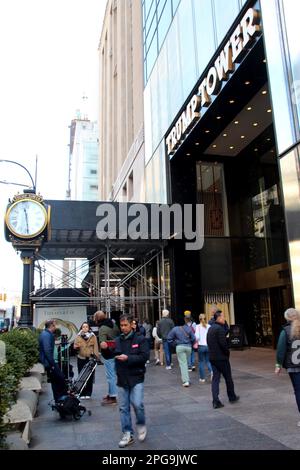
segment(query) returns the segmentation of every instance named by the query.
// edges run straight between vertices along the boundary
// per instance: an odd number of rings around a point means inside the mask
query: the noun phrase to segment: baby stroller
[[[78,420],[83,416],[86,411],[86,408],[80,404],[80,396],[87,382],[95,370],[97,366],[97,362],[96,357],[92,356],[87,364],[83,368],[77,378],[73,383],[68,380],[69,389],[67,394],[62,396],[53,404],[51,404],[52,410],[57,410],[61,418],[61,419],[72,418]],[[88,411],[88,414],[91,415],[91,411]]]

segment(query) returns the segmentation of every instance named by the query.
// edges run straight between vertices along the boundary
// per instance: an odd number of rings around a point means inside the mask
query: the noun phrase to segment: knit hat
[[[191,311],[187,310],[185,311],[184,312],[184,317],[187,318],[191,317]]]

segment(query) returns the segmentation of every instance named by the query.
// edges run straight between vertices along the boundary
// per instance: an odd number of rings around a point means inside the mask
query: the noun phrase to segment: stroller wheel
[[[80,420],[82,416],[81,413],[74,413],[73,416],[74,420]]]

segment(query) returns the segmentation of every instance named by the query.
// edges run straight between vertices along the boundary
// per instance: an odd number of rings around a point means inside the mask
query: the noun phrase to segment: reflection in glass
[[[291,268],[295,307],[300,308],[300,235],[300,201],[299,197],[300,187],[299,162],[300,154],[300,146],[285,156],[280,161],[281,173],[286,216]]]

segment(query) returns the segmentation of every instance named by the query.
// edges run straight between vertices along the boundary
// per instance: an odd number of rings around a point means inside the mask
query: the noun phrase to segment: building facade
[[[85,114],[83,117],[78,109],[76,119],[72,119],[70,127],[69,157],[68,166],[68,183],[66,195],[66,199],[82,201],[94,201],[98,200],[99,188],[98,186],[99,178],[98,172],[99,168],[99,135],[97,122],[91,122]],[[81,287],[82,280],[86,275],[89,269],[88,261],[84,260],[69,259],[63,261],[63,287]]]
[[[118,201],[144,201],[144,136],[143,121],[144,117],[143,104],[143,66],[142,25],[141,4],[139,0],[126,1],[108,0],[104,20],[99,46],[100,81],[99,104],[100,115],[99,120],[100,124],[99,133],[100,145],[99,149],[100,199]]]
[[[191,309],[195,316],[204,311],[209,315],[211,305],[216,303],[224,310],[228,321],[244,325],[250,345],[274,345],[281,324],[284,309],[295,304],[299,307],[300,296],[299,275],[299,173],[300,47],[297,38],[297,21],[300,5],[292,0],[141,0],[144,83],[144,168],[137,183],[143,187],[145,200],[152,203],[204,204],[205,218],[205,244],[199,252],[187,251],[178,243],[171,243],[165,258],[170,264],[172,312],[180,318],[184,309]],[[117,166],[115,180],[120,176]]]

